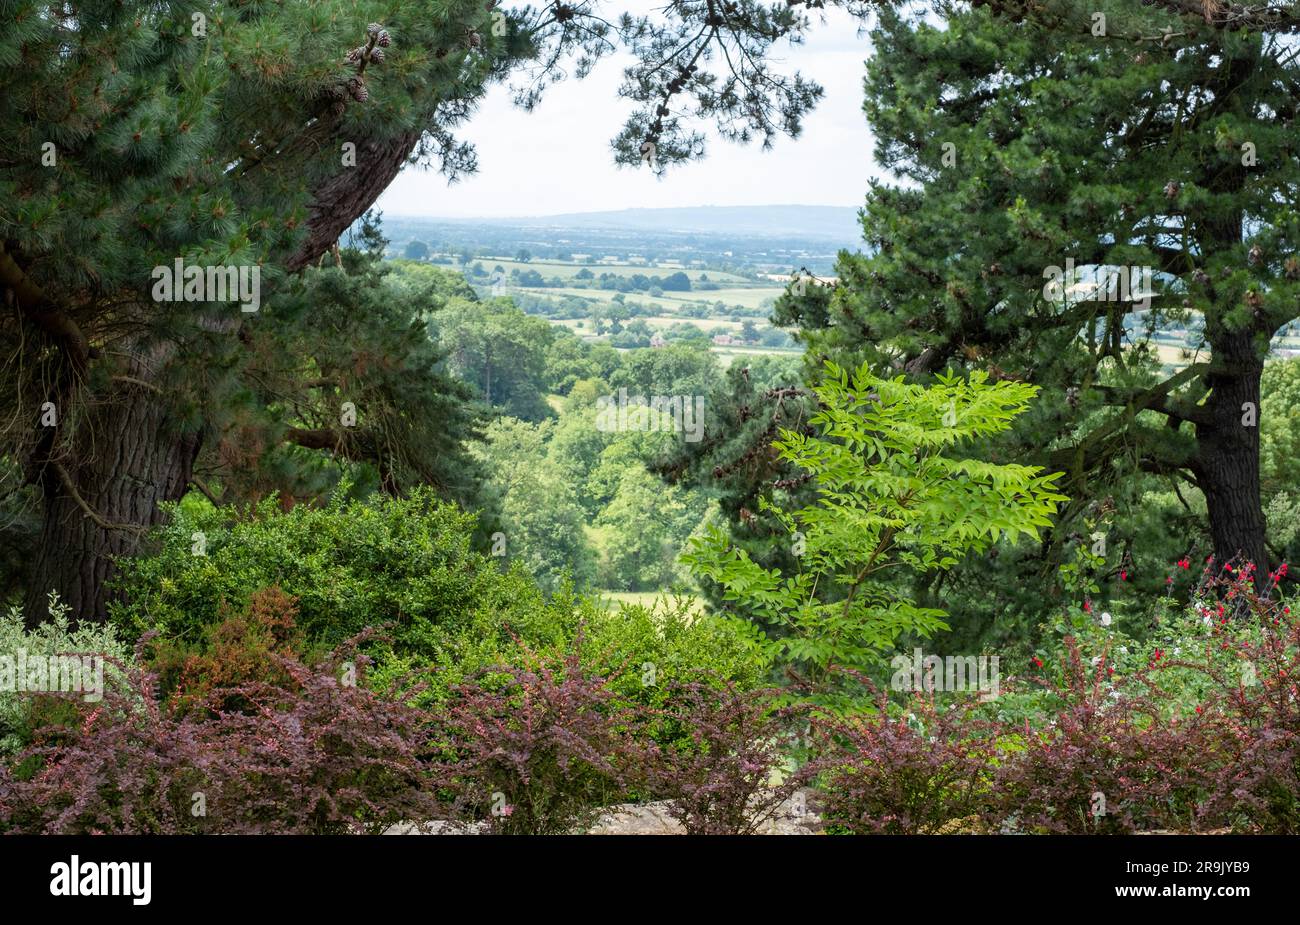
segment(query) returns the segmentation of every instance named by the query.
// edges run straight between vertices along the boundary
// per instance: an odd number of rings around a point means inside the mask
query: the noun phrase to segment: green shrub
[[[273,587],[293,599],[296,655],[337,645],[369,627],[383,628],[386,641],[370,643],[366,651],[377,662],[369,677],[377,689],[399,680],[427,686],[420,702],[444,702],[450,687],[493,665],[521,665],[523,650],[561,655],[571,652],[580,627],[585,635],[584,666],[609,678],[619,697],[659,706],[657,680],[686,680],[704,671],[746,688],[759,686],[768,665],[752,631],[742,624],[713,618],[692,618],[685,600],[658,610],[626,606],[612,613],[563,584],[549,596],[518,566],[507,567],[471,549],[474,517],[422,490],[408,498],[375,497],[364,501],[337,500],[321,508],[301,506],[284,513],[271,500],[238,516],[208,507],[173,507],[171,521],[158,531],[156,552],[123,562],[116,587],[122,599],[112,607],[112,618],[127,638],[155,629],[161,635],[151,657],[165,678],[173,678],[188,657],[212,652],[214,629],[235,614],[247,614],[258,595]],[[641,683],[648,666],[653,666],[651,683]]]
[[[74,629],[70,626],[68,606],[60,602],[57,595],[51,594],[48,607],[50,619],[32,632],[25,631],[21,609],[16,606],[0,617],[0,655],[17,660],[20,650],[29,658],[62,654],[101,655],[125,665],[130,663],[129,648],[121,642],[112,626],[83,624]],[[69,699],[45,697],[21,690],[8,690],[0,685],[0,756],[13,755],[31,744],[34,730],[68,713]],[[105,680],[116,673],[111,665],[105,664]]]
[[[534,640],[558,640],[564,607],[555,608],[521,569],[501,570],[497,561],[471,549],[474,517],[423,488],[404,498],[375,497],[362,501],[346,500],[340,491],[327,507],[298,506],[285,513],[271,499],[235,516],[229,510],[172,508],[170,522],[156,532],[157,552],[123,562],[115,589],[121,600],[110,608],[111,618],[130,639],[150,630],[191,643],[201,642],[207,627],[223,613],[243,610],[257,591],[274,586],[297,600],[296,624],[309,642],[333,647],[366,628],[389,624],[395,651],[436,663],[457,662],[464,651],[484,648],[495,650],[515,635]]]
[[[746,622],[715,615],[690,614],[691,600],[680,598],[670,601],[664,599],[653,607],[625,604],[610,612],[591,610],[583,616],[583,653],[585,666],[609,679],[610,688],[627,701],[649,707],[663,707],[673,686],[699,682],[730,682],[743,691],[756,690],[765,684],[771,660],[756,628]]]

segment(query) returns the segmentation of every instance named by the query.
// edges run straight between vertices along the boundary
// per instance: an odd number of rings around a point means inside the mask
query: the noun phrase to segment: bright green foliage
[[[1261,378],[1260,451],[1261,457],[1261,480],[1266,493],[1283,488],[1300,489],[1300,357],[1265,365]]]
[[[791,575],[757,565],[744,550],[734,549],[720,530],[709,531],[687,557],[698,573],[724,586],[726,600],[739,601],[784,634],[772,642],[775,652],[813,682],[824,686],[831,666],[867,669],[904,634],[928,635],[945,626],[943,610],[916,606],[896,580],[902,573],[950,569],[968,553],[981,551],[1002,540],[1036,539],[1064,498],[1053,486],[1059,475],[1043,475],[1038,467],[988,463],[954,454],[959,444],[1001,432],[1027,408],[1036,388],[1009,381],[991,383],[979,372],[967,379],[943,374],[932,388],[876,377],[864,366],[852,375],[828,363],[826,380],[814,388],[823,408],[808,421],[819,433],[784,430],[775,447],[782,457],[814,475],[818,500],[802,509],[779,513],[799,566]]]
[[[128,638],[151,628],[193,642],[201,638],[203,627],[217,619],[223,605],[241,609],[255,591],[273,585],[298,598],[298,625],[311,641],[335,644],[366,628],[390,623],[398,650],[414,652],[431,661],[458,660],[461,649],[500,646],[511,631],[544,640],[554,619],[544,596],[520,570],[501,571],[498,561],[473,551],[470,541],[474,518],[422,488],[406,497],[350,501],[340,491],[327,507],[298,506],[285,513],[270,499],[242,516],[232,518],[230,510],[179,508],[157,534],[161,546],[155,555],[126,561],[116,590],[125,600],[111,606],[112,617]]]
[[[1270,551],[1282,562],[1294,562],[1300,559],[1300,358],[1266,363],[1261,378],[1260,431],[1260,454],[1261,484],[1267,521]]]
[[[395,680],[428,685],[433,700],[474,671],[497,663],[522,664],[522,651],[570,652],[581,637],[583,662],[610,678],[624,697],[654,703],[664,683],[705,673],[755,687],[763,675],[767,658],[746,629],[723,619],[689,616],[689,603],[659,611],[633,606],[611,611],[559,584],[549,596],[518,566],[472,551],[473,517],[421,489],[408,498],[350,501],[341,493],[326,507],[299,506],[286,513],[269,501],[233,521],[228,512],[187,504],[173,511],[169,524],[157,531],[158,552],[127,561],[115,590],[126,598],[111,609],[120,638],[133,638],[145,630],[158,629],[171,648],[197,649],[224,615],[241,612],[258,590],[274,586],[296,599],[298,625],[309,649],[335,644],[369,627],[384,627],[392,642],[367,646],[378,662],[369,677],[380,688]],[[118,651],[111,632],[84,630],[72,637],[57,622],[39,633],[60,644]],[[15,612],[0,629],[17,646],[22,622]],[[28,635],[32,652],[49,649]]]
[[[691,613],[692,602],[689,598],[664,598],[651,607],[625,604],[606,612],[587,614],[582,627],[584,660],[597,672],[609,676],[612,688],[630,701],[653,706],[664,705],[670,686],[693,681],[712,682],[729,679],[744,691],[764,686],[771,657],[753,626],[717,615]]]
[[[484,444],[473,449],[474,456],[480,460],[487,475],[486,493],[499,510],[498,532],[492,537],[493,553],[522,564],[523,568],[546,587],[554,587],[566,575],[583,587],[593,578],[592,554],[584,531],[585,515],[578,502],[575,486],[562,469],[547,464],[547,442],[554,429],[552,421],[533,424],[511,418],[500,418],[487,428]]]

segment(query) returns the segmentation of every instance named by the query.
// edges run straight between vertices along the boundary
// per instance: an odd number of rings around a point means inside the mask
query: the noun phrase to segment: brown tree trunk
[[[1253,562],[1260,577],[1268,571],[1268,557],[1265,541],[1265,522],[1260,501],[1259,436],[1260,378],[1263,364],[1250,330],[1212,337],[1213,362],[1205,381],[1212,391],[1204,403],[1208,419],[1197,424],[1198,453],[1193,467],[1206,498],[1215,554],[1221,564],[1235,558],[1239,564]]]
[[[178,500],[186,489],[200,442],[198,435],[180,433],[169,420],[167,397],[140,386],[125,386],[103,402],[91,405],[78,423],[72,451],[43,462],[39,478],[45,510],[25,607],[25,622],[32,628],[48,618],[47,595],[55,590],[75,621],[104,621],[107,617],[107,583],[115,571],[114,558],[135,552],[142,538],[141,527],[158,523],[160,502]]]
[[[182,432],[169,415],[169,397],[154,390],[140,364],[131,361],[128,373],[134,383],[86,403],[84,412],[61,426],[77,428],[70,442],[65,434],[30,461],[44,497],[44,517],[24,609],[26,623],[32,628],[48,618],[47,595],[54,590],[70,608],[73,620],[106,620],[109,582],[115,570],[114,558],[137,551],[143,530],[160,521],[159,503],[178,500],[186,490],[200,445],[199,434]],[[357,166],[341,170],[313,190],[307,235],[298,250],[284,261],[290,273],[306,267],[334,245],[341,233],[369,208],[406,163],[424,132],[420,128],[383,140],[367,139],[357,142]],[[25,278],[8,254],[0,248],[0,279],[17,294],[26,319],[61,341],[79,381],[97,354],[74,324],[68,331],[62,313],[47,305],[42,293],[24,290]],[[170,360],[174,344],[163,343],[149,349],[154,365]],[[70,408],[72,400],[60,400],[60,408]]]
[[[302,269],[315,261],[336,242],[341,234],[371,206],[397,175],[410,157],[423,133],[421,128],[381,140],[369,138],[357,142],[356,166],[342,170],[313,190],[312,201],[309,207],[309,226],[306,238],[287,262],[287,269],[292,272]]]
[[[1223,320],[1242,307],[1217,294],[1213,283],[1205,276],[1206,293],[1219,306],[1205,318],[1212,357],[1205,383],[1210,390],[1197,423],[1198,450],[1192,465],[1207,502],[1213,546],[1219,562],[1255,563],[1258,584],[1269,568],[1260,495],[1259,458],[1260,379],[1270,331],[1261,317],[1237,331],[1229,329]],[[1225,62],[1211,83],[1215,98],[1210,110],[1216,116],[1229,113],[1244,116],[1242,97],[1232,92],[1248,80],[1260,61],[1260,45],[1256,43],[1221,49]],[[1206,253],[1229,253],[1243,244],[1245,220],[1242,211],[1209,211],[1198,220],[1206,240],[1201,244]],[[1237,162],[1228,167],[1213,159],[1203,165],[1202,184],[1225,200],[1241,195],[1250,171]]]

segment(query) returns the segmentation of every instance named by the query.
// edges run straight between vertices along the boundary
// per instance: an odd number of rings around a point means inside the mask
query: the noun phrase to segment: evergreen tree
[[[899,180],[872,186],[863,217],[868,252],[840,259],[838,288],[782,299],[777,320],[801,325],[813,353],[903,370],[922,379],[950,367],[1040,384],[1043,399],[1024,419],[1005,458],[1030,458],[1068,473],[1060,488],[1074,499],[1072,516],[1144,472],[1204,494],[1214,551],[1222,558],[1242,557],[1265,571],[1268,558],[1259,482],[1260,376],[1272,336],[1300,313],[1300,234],[1294,193],[1300,178],[1295,57],[1286,36],[1296,23],[1284,10],[1273,19],[1226,6],[1157,2],[1148,10],[1125,4],[1054,0],[1048,3],[939,3],[930,11],[882,8],[868,70],[866,113],[878,140],[877,157]],[[1188,366],[1171,370],[1157,354],[1155,333],[1177,325],[1204,331]]]
[[[370,284],[333,276],[305,284],[296,277],[325,260],[353,275],[337,243],[408,161],[435,163],[451,176],[474,168],[474,151],[452,135],[491,83],[513,77],[516,100],[532,107],[546,86],[570,72],[583,77],[598,57],[623,46],[636,58],[620,91],[637,105],[615,148],[621,163],[650,166],[658,171],[703,150],[689,128],[692,117],[717,120],[735,141],[796,131],[819,88],[771,70],[765,54],[774,42],[797,39],[809,23],[796,7],[706,1],[670,4],[665,16],[608,18],[586,3],[497,10],[495,0],[439,0],[418,4],[379,0],[278,3],[0,0],[0,265],[5,305],[0,387],[10,403],[0,428],[5,497],[26,492],[42,513],[27,583],[28,620],[42,620],[46,594],[55,589],[81,618],[102,619],[113,557],[132,553],[164,501],[177,499],[193,484],[199,455],[216,445],[241,447],[242,416],[257,406],[256,432],[319,452],[392,454],[394,443],[295,418],[298,408],[254,377],[270,345],[295,345],[303,365],[338,356],[339,345],[313,350],[311,318],[277,304],[303,284],[348,289]],[[231,267],[254,297],[235,303],[214,285],[157,289],[176,261],[194,271]],[[383,344],[407,331],[400,321],[396,329],[360,322],[349,328],[357,371],[380,369]],[[440,451],[440,442],[375,461],[391,491],[401,489],[399,470]],[[387,435],[443,433],[454,442],[456,430],[402,422],[406,409],[385,418]],[[231,466],[272,458],[276,448],[226,455]],[[358,371],[351,385],[320,384],[339,395],[368,374]],[[358,420],[376,420],[373,410],[357,406]],[[277,327],[295,316],[303,321],[296,331]]]

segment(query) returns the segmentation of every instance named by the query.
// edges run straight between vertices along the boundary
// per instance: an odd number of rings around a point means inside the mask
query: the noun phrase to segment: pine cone
[[[370,57],[371,62],[376,63],[382,63],[385,59],[385,54],[381,48],[377,47],[371,50]]]
[[[355,101],[359,103],[365,103],[368,99],[369,93],[364,81],[360,78],[354,78],[349,81],[348,88],[350,93]]]
[[[1177,197],[1180,191],[1180,184],[1175,181],[1169,181],[1164,188],[1164,194],[1169,199],[1173,199]]]
[[[367,33],[370,35],[377,35],[383,31],[384,27],[379,23],[370,23],[367,28]]]
[[[377,39],[377,44],[382,47],[388,47],[391,43],[391,37],[387,30],[382,29],[378,32]]]
[[[362,59],[365,50],[364,47],[358,47],[348,51],[346,60],[350,63],[354,63],[358,62]]]
[[[477,48],[481,46],[482,42],[481,36],[476,32],[470,32],[468,38],[470,47]]]
[[[1263,252],[1258,244],[1253,244],[1248,253],[1248,261],[1249,265],[1254,266],[1259,264],[1263,256]]]

